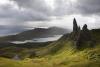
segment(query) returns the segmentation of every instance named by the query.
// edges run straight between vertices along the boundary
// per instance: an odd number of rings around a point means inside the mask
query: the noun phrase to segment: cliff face
[[[93,41],[92,36],[89,30],[87,25],[85,24],[82,29],[81,31],[80,26],[77,25],[77,22],[75,18],[74,17],[73,24],[73,32],[72,32],[70,37],[71,39],[72,40],[73,40],[76,47],[76,48],[80,49],[82,47],[92,47],[93,45]]]

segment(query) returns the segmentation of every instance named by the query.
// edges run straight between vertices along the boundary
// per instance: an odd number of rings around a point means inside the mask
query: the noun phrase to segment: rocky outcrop
[[[85,24],[80,32],[78,36],[78,39],[76,40],[88,41],[89,41],[93,38],[90,37],[92,37],[90,31],[88,29],[86,24]]]
[[[73,40],[76,41],[78,36],[81,29],[79,28],[81,27],[77,25],[77,22],[75,18],[74,17],[73,24],[73,32],[72,32],[70,37],[72,41]]]
[[[79,49],[85,47],[92,47],[93,45],[92,35],[91,34],[86,24],[83,26],[82,31],[80,27],[80,26],[77,25],[77,22],[75,18],[74,17],[73,24],[73,32],[71,34],[71,40],[73,40],[76,48]]]
[[[78,27],[76,19],[74,17],[73,24],[73,32],[78,32]]]
[[[92,36],[89,30],[88,29],[86,24],[85,24],[82,29],[79,33],[78,37],[76,41],[76,48],[81,49],[79,48],[88,47],[93,47],[93,43]]]

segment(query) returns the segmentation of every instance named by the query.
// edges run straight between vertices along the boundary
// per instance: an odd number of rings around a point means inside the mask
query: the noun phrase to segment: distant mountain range
[[[3,41],[19,41],[30,40],[36,38],[42,38],[53,37],[55,35],[62,35],[70,32],[70,30],[58,27],[52,27],[48,28],[36,28],[31,30],[25,31],[15,35],[12,35],[1,37],[0,38],[1,43]]]

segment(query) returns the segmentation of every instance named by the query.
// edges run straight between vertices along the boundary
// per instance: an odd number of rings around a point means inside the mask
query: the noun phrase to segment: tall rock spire
[[[71,37],[70,38],[75,41],[76,41],[80,31],[80,28],[77,24],[77,22],[75,18],[74,17],[73,24],[73,32],[71,33]]]
[[[73,24],[73,32],[77,32],[78,31],[78,27],[76,19],[74,17]]]

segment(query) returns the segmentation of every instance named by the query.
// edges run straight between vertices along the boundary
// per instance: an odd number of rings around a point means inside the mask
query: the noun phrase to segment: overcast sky
[[[31,29],[35,27],[46,27],[57,26],[66,28],[71,29],[72,29],[72,22],[74,17],[75,17],[79,25],[82,26],[83,24],[87,24],[89,27],[89,29],[98,28],[100,28],[100,0],[0,0],[0,35],[10,34],[20,32],[27,29]]]

